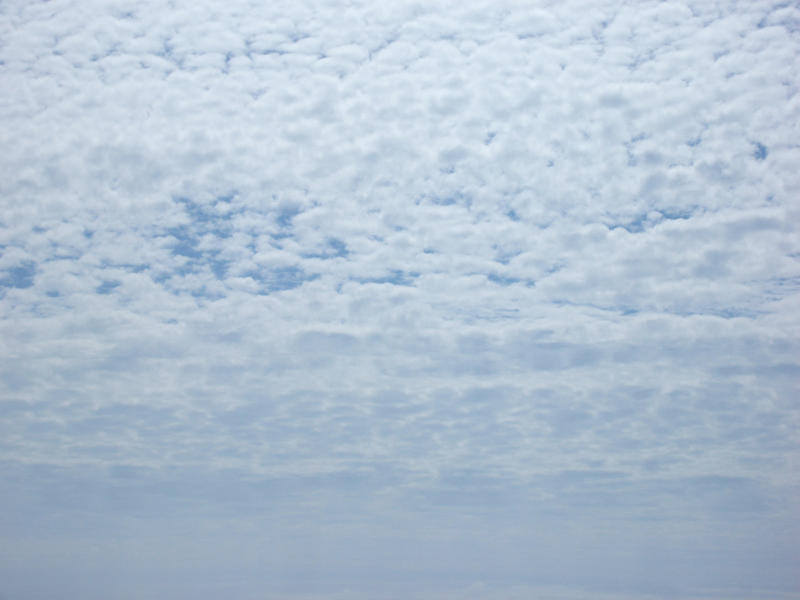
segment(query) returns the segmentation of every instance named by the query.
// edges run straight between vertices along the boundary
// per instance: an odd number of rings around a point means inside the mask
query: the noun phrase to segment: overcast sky
[[[258,0],[2,0],[0,8],[0,593],[2,600],[218,600],[762,600],[798,598],[800,564],[800,7],[786,1],[442,0]]]

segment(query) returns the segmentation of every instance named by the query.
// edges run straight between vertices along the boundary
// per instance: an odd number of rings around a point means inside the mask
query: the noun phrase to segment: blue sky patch
[[[29,261],[7,269],[0,279],[0,286],[18,288],[22,289],[31,287],[34,283],[34,279],[36,272],[36,263]]]

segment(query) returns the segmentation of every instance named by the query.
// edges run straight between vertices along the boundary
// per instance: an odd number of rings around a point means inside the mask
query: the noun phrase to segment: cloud
[[[60,1],[3,5],[0,77],[9,93],[0,106],[0,191],[4,209],[0,218],[0,445],[4,478],[2,547],[19,549],[3,575],[9,596],[48,597],[58,587],[86,597],[211,596],[310,598],[585,597],[788,597],[795,588],[797,486],[791,474],[797,418],[798,208],[797,9],[782,3],[645,2],[631,8],[608,2],[399,2],[145,3]],[[54,573],[52,588],[37,584],[44,566]],[[92,591],[79,587],[80,573],[99,582]]]

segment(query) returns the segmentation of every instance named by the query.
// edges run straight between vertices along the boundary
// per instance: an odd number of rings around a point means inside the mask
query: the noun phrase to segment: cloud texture
[[[46,2],[11,0],[0,4],[0,199],[0,478],[0,579],[7,598],[182,598],[355,599],[789,598],[800,586],[798,507],[800,191],[800,10],[787,2],[445,1],[418,2],[57,0]]]

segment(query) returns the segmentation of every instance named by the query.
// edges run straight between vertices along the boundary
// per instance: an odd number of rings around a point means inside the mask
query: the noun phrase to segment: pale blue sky
[[[604,0],[416,2],[247,1],[12,0],[0,4],[0,285],[0,593],[3,600],[94,599],[425,600],[787,600],[800,590],[798,450],[800,358],[800,172],[800,9],[786,2]]]

